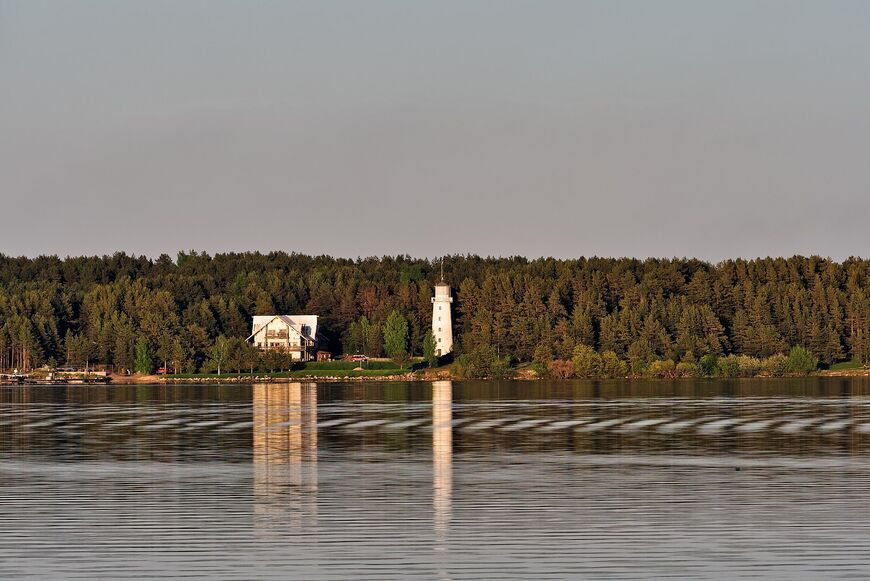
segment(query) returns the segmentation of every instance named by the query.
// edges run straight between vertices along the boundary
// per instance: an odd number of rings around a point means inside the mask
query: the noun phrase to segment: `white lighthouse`
[[[436,355],[443,356],[451,352],[453,343],[452,327],[451,306],[453,299],[451,295],[451,287],[443,279],[443,265],[442,268],[442,280],[435,285],[435,296],[431,299],[433,304],[432,330],[435,341]]]

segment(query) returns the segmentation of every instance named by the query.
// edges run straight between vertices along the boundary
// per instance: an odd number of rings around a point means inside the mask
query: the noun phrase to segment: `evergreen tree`
[[[708,353],[766,358],[786,351],[789,345],[803,345],[827,365],[848,356],[861,362],[870,361],[870,261],[854,258],[838,263],[817,257],[723,261],[715,265],[695,260],[621,259],[584,258],[568,260],[456,256],[449,260],[452,280],[457,283],[454,326],[457,353],[495,351],[495,357],[516,356],[523,360],[551,357],[568,360],[580,344],[627,359],[631,345],[634,363],[660,358],[682,360],[690,351],[699,361]],[[208,254],[185,251],[175,264],[165,256],[154,260],[119,253],[104,257],[0,257],[0,367],[24,369],[52,360],[67,361],[66,337],[85,338],[93,351],[84,361],[115,365],[118,370],[135,368],[137,337],[145,338],[151,356],[192,371],[203,366],[218,335],[242,339],[250,333],[251,317],[259,310],[319,314],[319,332],[327,336],[336,350],[380,356],[384,349],[384,325],[393,310],[404,313],[408,326],[407,352],[421,352],[431,308],[432,283],[439,278],[438,264],[401,256],[352,260],[279,253]],[[175,346],[178,337],[185,353],[179,360]]]

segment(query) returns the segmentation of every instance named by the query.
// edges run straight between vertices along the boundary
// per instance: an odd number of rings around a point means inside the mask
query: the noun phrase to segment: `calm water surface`
[[[0,387],[0,578],[148,578],[171,577],[240,579],[533,578],[870,578],[870,382],[864,379],[813,379],[799,380],[640,382],[475,382],[228,385],[220,386]]]

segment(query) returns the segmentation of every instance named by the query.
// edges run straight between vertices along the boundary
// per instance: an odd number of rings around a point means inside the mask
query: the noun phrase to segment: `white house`
[[[264,351],[271,350],[282,350],[288,352],[294,360],[308,361],[316,358],[318,337],[317,332],[317,315],[263,315],[253,317],[252,332],[247,340],[259,349]]]

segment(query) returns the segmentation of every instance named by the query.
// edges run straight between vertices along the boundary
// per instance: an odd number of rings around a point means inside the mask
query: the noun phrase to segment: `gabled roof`
[[[250,340],[275,319],[279,319],[291,328],[308,339],[313,341],[317,336],[317,315],[261,315],[253,317],[252,328],[252,333],[246,340]],[[307,327],[307,333],[303,333],[303,327]]]

